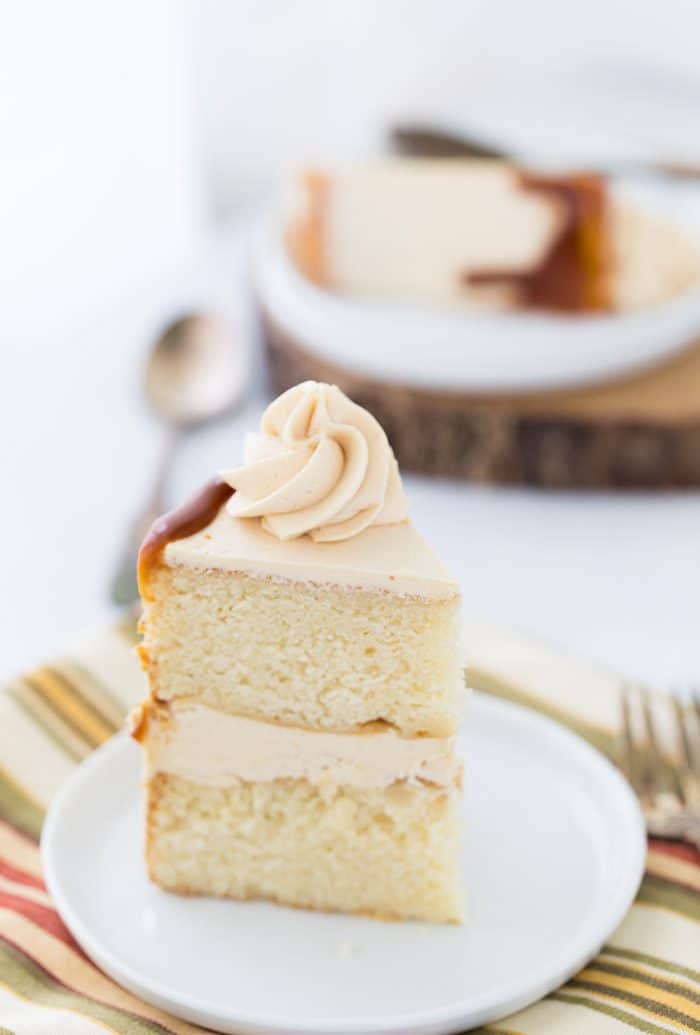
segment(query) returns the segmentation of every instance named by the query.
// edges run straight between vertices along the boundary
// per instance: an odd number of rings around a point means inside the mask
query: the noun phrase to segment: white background
[[[245,307],[245,231],[240,228],[289,165],[306,158],[366,153],[379,143],[388,120],[400,116],[440,118],[446,125],[486,126],[521,151],[549,152],[554,137],[566,154],[691,154],[700,144],[697,45],[700,11],[696,3],[545,3],[390,0],[207,0],[0,3],[0,587],[0,677],[60,649],[78,632],[109,617],[107,585],[129,522],[150,480],[162,435],[140,400],[138,370],[146,344],[163,320],[199,301],[233,316]],[[470,609],[529,630],[660,684],[700,679],[697,647],[700,495],[593,496],[490,489],[407,479],[416,520],[460,577]],[[244,429],[257,419],[261,399],[253,396],[247,411],[226,425],[195,435],[179,459],[171,487],[173,499],[221,464],[236,462]],[[559,99],[559,121],[542,117],[553,97]],[[250,341],[246,320],[241,316],[240,340]]]

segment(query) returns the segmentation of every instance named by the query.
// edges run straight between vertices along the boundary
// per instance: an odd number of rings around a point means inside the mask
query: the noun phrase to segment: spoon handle
[[[139,599],[136,570],[139,548],[152,523],[165,512],[165,489],[174,456],[180,440],[179,430],[172,428],[167,438],[160,459],[149,498],[132,524],[110,587],[110,596],[113,603],[120,605],[132,604]]]

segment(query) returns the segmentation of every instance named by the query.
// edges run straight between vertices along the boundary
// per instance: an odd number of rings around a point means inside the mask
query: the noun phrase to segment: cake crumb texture
[[[612,287],[615,306],[619,311],[636,310],[662,303],[700,286],[700,255],[695,241],[671,222],[630,205],[618,203],[611,205],[611,236],[613,255],[613,280]]]
[[[406,735],[450,736],[458,729],[463,692],[458,650],[459,598],[438,600],[390,593],[272,579],[233,572],[158,565],[151,575],[152,601],[147,605],[143,624],[145,636],[140,652],[155,698],[165,701],[187,697],[225,712],[314,729],[351,730],[370,721],[384,720]]]
[[[179,893],[248,899],[266,898],[301,907],[363,914],[386,919],[410,919],[459,923],[463,918],[463,902],[458,865],[461,820],[458,794],[397,784],[388,790],[359,790],[337,785],[313,786],[304,780],[280,780],[210,788],[172,775],[157,774],[147,786],[147,859],[150,878],[164,889]]]

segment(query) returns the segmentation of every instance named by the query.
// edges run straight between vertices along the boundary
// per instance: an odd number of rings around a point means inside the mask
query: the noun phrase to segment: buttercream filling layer
[[[454,755],[454,738],[404,737],[382,723],[371,724],[354,733],[337,733],[290,727],[220,712],[202,705],[185,702],[173,702],[168,706],[157,706],[149,709],[143,744],[145,750],[147,779],[159,772],[214,786],[226,786],[240,781],[261,782],[287,778],[304,779],[314,784],[335,783],[360,788],[385,788],[398,781],[414,785],[449,787],[460,782],[462,762]]]

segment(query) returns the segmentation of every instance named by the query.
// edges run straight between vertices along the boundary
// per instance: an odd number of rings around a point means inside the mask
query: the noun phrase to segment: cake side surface
[[[299,179],[296,192],[304,201],[288,216],[287,252],[298,270],[320,286],[358,297],[392,297],[471,309],[540,309],[578,313],[634,310],[659,303],[700,284],[700,253],[695,242],[672,222],[621,199],[598,173],[571,172],[561,176],[535,175],[507,162],[480,158],[402,158],[341,167],[326,171],[308,170]]]
[[[384,790],[360,789],[331,784],[315,786],[303,780],[281,780],[210,787],[175,776],[160,773],[148,783],[146,853],[149,877],[162,888],[182,894],[205,895],[243,899],[265,898],[316,910],[358,913],[386,919],[420,919],[438,922],[460,922],[463,918],[463,898],[457,861],[461,822],[458,793],[417,789],[398,784]]]
[[[460,598],[434,599],[363,590],[354,587],[307,584],[218,570],[204,570],[161,563],[153,569],[150,580],[151,597],[143,617],[145,636],[140,651],[154,697],[162,701],[189,698],[230,713],[321,729],[347,730],[379,719],[407,734],[451,735],[457,729],[464,695],[458,649]]]
[[[565,307],[558,286],[547,272],[547,290],[530,292],[524,278],[546,266],[561,237],[570,238],[569,227],[574,217],[568,196],[560,191],[532,189],[517,168],[499,160],[394,160],[388,159],[324,171],[308,170],[297,181],[295,194],[303,200],[290,215],[286,236],[289,255],[300,271],[319,285],[358,296],[409,297],[439,304],[494,308],[510,308],[542,303]],[[581,263],[576,254],[570,270],[577,280]],[[486,277],[472,277],[483,271]]]
[[[661,303],[700,286],[700,258],[697,243],[674,224],[654,214],[647,213],[631,204],[620,201],[611,205],[610,236],[613,253],[613,272],[611,286],[616,308],[623,311],[636,310]]]

